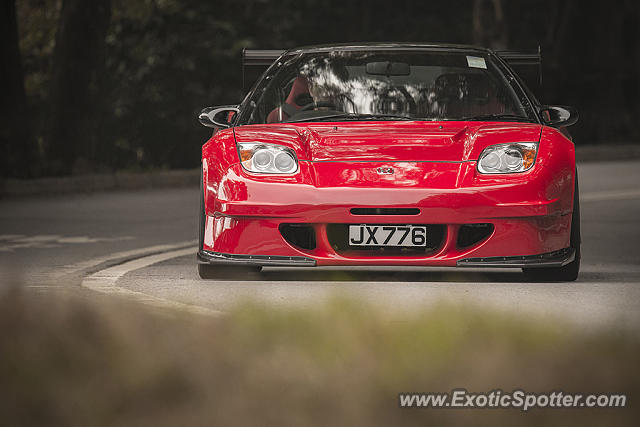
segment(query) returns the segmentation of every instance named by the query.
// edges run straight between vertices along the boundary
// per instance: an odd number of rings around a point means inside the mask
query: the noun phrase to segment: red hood
[[[253,142],[274,143],[294,148],[300,160],[323,161],[438,161],[447,162],[469,160],[475,160],[483,149],[489,145],[510,142],[539,142],[541,126],[536,124],[516,123],[440,122],[384,122],[289,124],[252,125],[235,128],[236,141],[240,143]]]

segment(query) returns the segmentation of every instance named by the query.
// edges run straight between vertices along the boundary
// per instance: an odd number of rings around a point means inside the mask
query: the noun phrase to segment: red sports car
[[[541,105],[513,69],[508,58],[526,62],[527,56],[503,54],[477,47],[413,43],[317,46],[280,52],[254,51],[250,56],[273,62],[239,105],[205,108],[199,116],[200,123],[216,130],[203,147],[198,266],[200,277],[207,278],[269,266],[383,266],[518,267],[535,280],[576,280],[580,262],[580,219],[574,146],[565,128],[577,121],[577,114],[569,107]]]

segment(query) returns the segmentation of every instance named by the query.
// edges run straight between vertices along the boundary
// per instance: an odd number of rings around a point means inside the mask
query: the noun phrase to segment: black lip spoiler
[[[575,260],[576,252],[575,248],[567,248],[556,251],[537,255],[523,256],[487,257],[466,258],[457,261],[457,266],[461,267],[518,268],[553,267],[562,267]]]
[[[312,267],[316,266],[316,261],[310,258],[302,256],[284,256],[252,255],[247,255],[229,254],[203,250],[199,250],[197,254],[198,263],[207,264],[233,265],[254,266],[266,266],[293,267],[297,266],[302,267]]]

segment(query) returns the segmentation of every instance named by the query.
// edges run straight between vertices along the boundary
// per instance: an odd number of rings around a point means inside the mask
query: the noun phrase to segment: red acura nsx
[[[216,130],[203,147],[198,270],[203,279],[270,266],[426,266],[520,268],[533,280],[569,281],[577,279],[580,261],[580,216],[574,145],[565,127],[577,122],[577,113],[569,107],[541,105],[514,69],[519,60],[522,65],[531,57],[468,46],[448,45],[383,43],[305,47],[282,52],[246,51],[247,58],[271,63],[240,105],[204,108],[199,117],[200,123]]]

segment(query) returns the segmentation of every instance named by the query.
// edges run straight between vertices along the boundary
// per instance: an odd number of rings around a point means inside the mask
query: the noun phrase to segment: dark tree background
[[[34,169],[37,162],[36,149],[30,129],[30,123],[23,78],[23,72],[19,49],[19,38],[16,17],[15,0],[3,0],[0,19],[0,162],[3,176],[12,176],[27,177],[37,173]]]
[[[110,21],[111,7],[111,0],[64,0],[60,13],[51,70],[51,80],[48,107],[44,153],[48,163],[48,170],[54,173],[63,173],[74,169],[89,169],[89,159],[97,159],[95,147],[100,138],[95,132],[101,120],[96,117],[102,97],[101,84],[104,80],[104,62],[105,40]]]
[[[198,125],[194,115],[204,106],[237,102],[243,98],[240,57],[243,48],[288,48],[306,44],[369,41],[424,41],[475,44],[498,48],[533,50],[542,45],[544,70],[542,102],[572,105],[580,109],[581,121],[571,130],[578,144],[604,144],[640,141],[640,3],[636,0],[612,0],[608,2],[587,2],[575,0],[397,0],[393,1],[249,0],[240,1],[158,0],[3,0],[0,22],[2,67],[0,77],[2,103],[0,136],[2,177],[104,172],[120,169],[186,168],[198,167],[200,147],[210,133]]]

